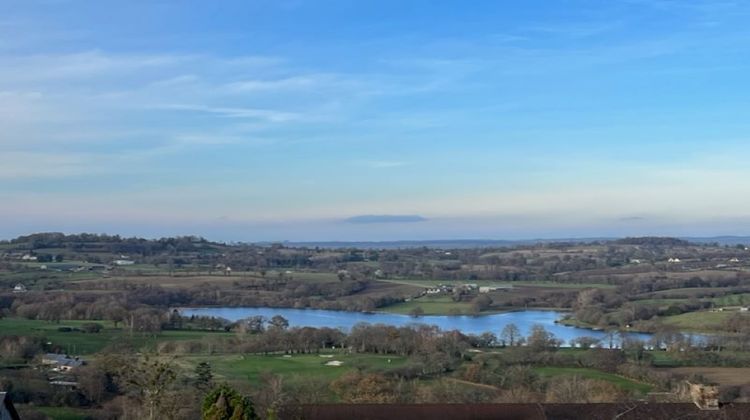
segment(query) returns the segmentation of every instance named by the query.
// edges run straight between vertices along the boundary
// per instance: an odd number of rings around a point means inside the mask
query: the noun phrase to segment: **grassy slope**
[[[381,281],[399,284],[411,285],[428,288],[443,284],[449,285],[474,284],[481,286],[494,286],[498,287],[517,286],[539,287],[562,288],[580,289],[585,288],[598,288],[607,289],[616,287],[612,285],[591,283],[561,283],[545,281],[529,281],[507,282],[487,280],[473,280],[457,281],[429,279],[384,279],[379,281]]]
[[[568,376],[577,375],[584,378],[600,380],[610,382],[627,391],[634,391],[643,394],[650,392],[652,388],[650,385],[633,381],[617,375],[593,369],[585,368],[551,367],[538,367],[533,369],[540,375],[545,377]]]
[[[323,357],[317,354],[294,355],[287,357],[277,354],[268,356],[258,355],[187,356],[174,359],[176,363],[187,370],[192,371],[197,364],[203,361],[209,362],[217,378],[233,381],[248,381],[252,383],[257,383],[259,375],[263,372],[270,372],[281,375],[292,380],[299,378],[322,378],[330,381],[358,367],[368,370],[381,370],[400,366],[406,361],[405,357],[364,354],[330,354],[334,357]],[[326,363],[334,360],[343,362],[342,366],[325,366]]]
[[[425,315],[444,315],[451,314],[452,311],[458,311],[464,314],[470,313],[471,308],[471,304],[467,302],[454,302],[450,296],[425,296],[408,302],[404,302],[382,308],[380,310],[391,313],[404,314],[408,314],[417,307],[421,307]]]
[[[121,343],[129,343],[138,348],[147,346],[152,347],[159,341],[198,339],[208,334],[229,334],[200,331],[164,331],[154,337],[137,334],[131,337],[126,330],[115,328],[111,322],[105,321],[62,321],[58,324],[42,321],[17,318],[0,319],[0,336],[9,335],[21,335],[41,337],[71,353],[83,355],[97,352],[110,344]],[[88,334],[81,332],[59,332],[58,327],[77,327],[88,322],[96,322],[106,327],[99,333]]]
[[[725,312],[714,312],[702,311],[700,312],[693,312],[672,316],[662,318],[662,322],[668,325],[671,325],[683,330],[700,331],[715,331],[720,330],[725,321],[730,317],[737,312],[723,311]]]
[[[438,296],[426,296],[415,299],[409,302],[403,302],[379,309],[385,312],[404,314],[408,314],[417,307],[421,307],[425,315],[448,315],[456,313],[463,314],[471,314],[471,304],[467,302],[454,302],[450,296],[442,295]],[[513,282],[513,283],[490,281],[447,281],[424,279],[389,279],[380,281],[387,283],[406,285],[428,288],[441,284],[459,285],[466,283],[472,283],[482,286],[512,286],[532,288],[542,291],[546,288],[555,289],[608,288],[614,287],[609,285],[578,283],[569,284],[549,282]]]

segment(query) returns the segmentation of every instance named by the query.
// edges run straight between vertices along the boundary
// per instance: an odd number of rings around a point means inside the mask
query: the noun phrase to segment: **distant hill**
[[[684,246],[692,244],[715,244],[732,246],[741,244],[750,246],[750,237],[744,236],[719,236],[715,237],[631,237],[626,238],[604,237],[574,238],[529,239],[519,240],[469,239],[445,240],[363,241],[282,241],[283,246],[294,247],[347,248],[374,249],[388,249],[419,248],[423,247],[443,249],[459,249],[505,247],[540,244],[574,244],[608,242],[625,245]]]
[[[544,239],[510,240],[468,239],[447,240],[379,241],[343,241],[301,242],[285,241],[281,243],[285,246],[292,247],[348,248],[373,249],[388,249],[419,248],[423,247],[445,249],[491,248],[496,247],[507,247],[523,245],[530,245],[546,243],[566,243],[575,244],[606,241],[611,240],[615,238],[574,238],[572,239]]]
[[[686,246],[690,245],[690,241],[671,237],[630,237],[616,240],[613,243],[624,245],[641,245],[664,246]]]
[[[720,245],[750,245],[750,236],[717,236],[715,237],[689,237],[681,238],[689,241],[693,243],[707,244],[711,244],[716,243]]]
[[[45,232],[26,235],[0,242],[17,249],[59,248],[67,248],[78,251],[93,249],[101,250],[105,248],[111,252],[133,253],[146,255],[170,249],[184,251],[191,251],[212,249],[216,250],[235,245],[252,244],[259,246],[270,246],[278,243],[286,247],[329,248],[390,249],[423,248],[456,249],[508,247],[541,244],[565,244],[600,243],[609,242],[622,245],[680,246],[694,244],[715,244],[731,246],[740,245],[750,245],[750,236],[683,237],[629,237],[625,238],[603,237],[504,240],[500,239],[465,239],[374,241],[290,241],[226,243],[215,242],[196,236],[185,236],[154,239],[134,238],[125,238],[118,235],[94,234],[79,234],[67,235],[55,232]]]

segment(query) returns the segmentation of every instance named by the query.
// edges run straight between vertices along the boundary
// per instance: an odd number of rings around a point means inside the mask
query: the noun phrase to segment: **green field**
[[[54,420],[82,420],[91,418],[91,410],[77,409],[65,407],[44,407],[38,406],[33,408],[34,410],[42,413]]]
[[[34,269],[29,271],[7,272],[0,272],[0,281],[11,287],[18,283],[22,283],[30,289],[42,289],[45,284],[57,281],[70,281],[94,279],[101,277],[101,274],[87,271],[77,272],[62,272],[47,270],[42,270]]]
[[[721,328],[728,318],[737,313],[729,311],[717,312],[702,311],[700,312],[691,312],[662,318],[662,323],[676,327],[682,330],[697,331],[715,331]]]
[[[679,304],[688,302],[688,299],[664,299],[653,298],[649,299],[644,299],[631,301],[634,303],[646,305],[655,305],[661,307],[667,307],[673,304]]]
[[[228,333],[198,331],[187,331],[183,330],[175,331],[167,330],[155,335],[144,335],[137,333],[132,336],[127,331],[120,328],[115,328],[110,321],[62,321],[58,323],[17,318],[0,319],[0,336],[14,335],[35,336],[43,338],[54,346],[59,346],[70,354],[83,355],[95,353],[109,345],[118,344],[128,344],[138,348],[148,347],[153,349],[157,342],[178,340],[199,339],[209,334],[232,335]],[[100,333],[85,333],[80,331],[64,332],[59,331],[59,327],[72,327],[76,328],[87,322],[97,322],[105,327]]]
[[[467,314],[471,313],[471,304],[467,302],[454,302],[450,296],[427,296],[400,303],[382,308],[380,310],[391,313],[404,314],[410,314],[415,308],[419,307],[424,311],[424,315],[445,315],[454,313],[463,314]]]
[[[198,356],[187,356],[174,359],[175,363],[191,372],[197,364],[203,361],[209,362],[216,377],[231,381],[248,381],[252,383],[257,383],[260,373],[269,372],[280,375],[292,380],[299,378],[319,378],[331,381],[348,372],[358,368],[367,371],[385,370],[403,365],[407,361],[404,357],[385,355],[329,353],[327,354],[298,354],[285,356],[278,354],[264,356],[260,355],[229,355],[204,357]],[[337,361],[342,362],[341,366],[326,366],[326,362]]]
[[[709,301],[718,307],[731,307],[744,306],[750,304],[750,293],[740,293],[707,299],[698,299],[703,302]],[[668,299],[650,298],[648,299],[643,299],[632,301],[635,303],[642,304],[657,305],[661,307],[666,307],[673,304],[680,304],[689,302],[689,299]]]
[[[428,288],[440,285],[451,285],[474,284],[479,286],[502,287],[541,287],[572,289],[595,288],[609,289],[617,287],[613,285],[592,283],[562,283],[546,281],[527,281],[507,282],[491,280],[471,280],[457,281],[429,279],[384,279],[379,281],[392,283],[416,286]]]
[[[512,285],[534,287],[547,287],[552,288],[575,289],[585,289],[590,288],[609,289],[613,289],[617,286],[607,284],[591,283],[563,283],[544,281],[519,281],[521,282],[506,283]]]
[[[735,294],[719,297],[712,299],[713,303],[718,306],[724,307],[729,306],[743,306],[750,305],[750,293],[741,293],[739,294]]]
[[[543,377],[571,376],[576,375],[585,378],[606,381],[611,383],[627,391],[633,391],[641,394],[645,394],[651,391],[652,387],[651,385],[633,381],[617,375],[593,369],[585,368],[549,367],[537,367],[533,370]]]

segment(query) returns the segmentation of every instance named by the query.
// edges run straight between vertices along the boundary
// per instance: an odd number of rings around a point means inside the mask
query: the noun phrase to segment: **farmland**
[[[743,385],[730,369],[748,366],[747,338],[750,334],[750,255],[744,248],[691,243],[669,238],[642,238],[608,242],[522,245],[488,249],[379,249],[286,247],[282,244],[220,244],[193,237],[149,240],[92,235],[39,234],[0,244],[0,346],[0,379],[17,384],[15,398],[32,402],[54,418],[79,418],[81,413],[118,412],[118,398],[137,399],[139,394],[122,382],[110,384],[111,393],[92,393],[83,388],[64,392],[53,385],[59,375],[39,366],[42,353],[51,352],[80,356],[89,364],[78,372],[64,376],[65,381],[86,384],[145,374],[155,366],[172,371],[178,382],[169,391],[189,399],[202,392],[199,371],[209,369],[209,383],[227,383],[255,398],[264,409],[274,409],[279,401],[344,402],[367,401],[488,402],[510,398],[538,401],[607,401],[674,393],[683,379],[696,377],[719,383],[725,395],[741,400]],[[391,325],[360,325],[345,332],[322,324],[311,328],[272,314],[233,320],[179,314],[177,307],[252,307],[310,309],[413,315],[479,315],[515,311],[554,309],[568,313],[565,323],[606,331],[606,337],[616,337],[619,331],[648,331],[647,342],[625,341],[622,349],[610,347],[602,332],[576,338],[576,348],[562,348],[560,340],[538,325],[524,326],[524,336],[500,326],[485,334],[451,333],[411,323],[398,327]],[[698,343],[686,333],[710,332],[710,343]],[[88,408],[60,402],[63,394]],[[29,388],[42,389],[37,395],[26,392]],[[586,391],[566,393],[572,387]]]
[[[634,391],[642,394],[646,394],[654,388],[647,384],[641,383],[610,373],[599,371],[594,369],[580,368],[556,367],[541,367],[535,369],[536,372],[545,377],[574,376],[579,376],[585,378],[603,380],[611,383],[627,391]]]

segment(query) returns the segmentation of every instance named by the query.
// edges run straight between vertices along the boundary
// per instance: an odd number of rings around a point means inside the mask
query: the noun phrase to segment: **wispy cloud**
[[[91,82],[91,77],[101,77],[126,76],[130,73],[150,69],[161,68],[187,62],[191,57],[186,56],[167,54],[143,55],[114,55],[94,50],[68,54],[43,54],[3,57],[4,64],[0,69],[0,75],[4,84],[11,83],[37,83],[51,81],[70,80],[84,80]]]
[[[287,122],[302,119],[301,115],[296,113],[279,111],[266,109],[227,107],[215,107],[195,105],[169,104],[157,105],[153,107],[157,109],[193,112],[212,114],[228,118],[251,119],[257,119],[272,122]]]
[[[243,93],[265,91],[275,91],[295,89],[306,89],[317,88],[329,84],[338,82],[333,75],[319,75],[313,74],[311,75],[304,75],[275,79],[262,80],[258,79],[254,80],[244,80],[227,84],[225,88],[229,91]]]

